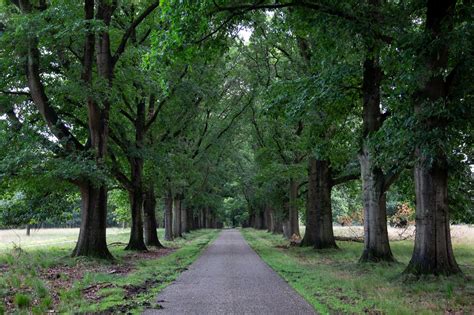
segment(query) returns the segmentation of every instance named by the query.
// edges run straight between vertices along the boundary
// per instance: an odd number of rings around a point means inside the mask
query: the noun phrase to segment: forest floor
[[[159,307],[152,303],[158,293],[169,284],[197,258],[201,252],[218,234],[218,230],[201,230],[192,232],[172,242],[163,242],[165,249],[152,248],[147,252],[123,251],[124,246],[128,239],[129,231],[120,229],[109,229],[108,234],[109,249],[117,260],[110,262],[100,260],[70,257],[77,235],[74,229],[47,229],[33,232],[31,237],[23,236],[25,231],[21,230],[21,237],[18,231],[12,232],[0,231],[0,266],[0,314],[15,312],[29,314],[43,314],[49,312],[72,313],[91,313],[95,312],[116,313],[139,313],[146,308]],[[18,235],[17,242],[11,242],[7,235]],[[159,237],[163,240],[163,230],[159,229]]]
[[[261,230],[243,229],[243,235],[250,245],[270,267],[276,271],[320,313],[425,314],[474,314],[474,227],[460,226],[453,228],[453,241],[454,251],[457,261],[464,273],[464,276],[440,277],[426,277],[419,279],[403,276],[402,273],[410,259],[413,248],[413,240],[391,241],[391,248],[398,263],[388,264],[358,264],[358,259],[362,252],[363,243],[343,241],[337,242],[340,249],[317,251],[311,248],[292,247],[282,236],[269,233]],[[341,236],[341,230],[334,233]],[[345,233],[352,233],[345,229]]]

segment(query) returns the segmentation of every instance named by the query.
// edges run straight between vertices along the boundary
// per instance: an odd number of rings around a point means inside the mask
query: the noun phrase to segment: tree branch
[[[126,47],[128,41],[134,31],[143,20],[149,15],[159,6],[160,2],[159,0],[158,0],[156,1],[155,1],[149,6],[140,14],[136,20],[134,20],[124,34],[118,47],[112,59],[113,60],[113,64],[115,64],[123,53]]]

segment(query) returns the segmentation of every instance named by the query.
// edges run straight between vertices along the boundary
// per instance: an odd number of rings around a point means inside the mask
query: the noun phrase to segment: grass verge
[[[108,241],[120,246],[109,246],[112,253],[117,259],[113,262],[81,258],[70,258],[73,244],[56,247],[52,246],[25,250],[18,247],[11,250],[0,252],[0,302],[0,313],[43,314],[52,310],[62,313],[93,313],[97,312],[116,313],[138,313],[147,308],[160,308],[154,301],[157,293],[169,284],[198,257],[202,251],[218,234],[219,230],[198,230],[185,235],[185,237],[172,242],[164,242],[166,249],[151,249],[147,252],[138,252],[124,251],[122,243],[128,239],[128,233],[118,234]]]
[[[357,260],[362,252],[362,244],[350,242],[338,242],[339,250],[329,250],[317,251],[311,248],[291,247],[283,237],[263,231],[243,228],[242,233],[249,244],[271,268],[277,272],[319,312],[325,314],[329,313],[418,314],[474,314],[474,244],[457,242],[454,246],[455,256],[463,271],[465,276],[443,277],[426,277],[422,279],[413,279],[400,276],[409,260],[413,249],[413,241],[404,241],[392,242],[391,246],[398,263],[390,264],[358,264]]]

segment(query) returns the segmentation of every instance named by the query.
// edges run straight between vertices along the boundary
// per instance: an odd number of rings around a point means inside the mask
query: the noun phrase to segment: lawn
[[[474,314],[474,245],[472,241],[473,227],[463,227],[464,232],[469,231],[463,238],[453,238],[455,256],[463,271],[464,276],[444,277],[428,277],[417,279],[401,275],[411,256],[414,241],[391,241],[392,250],[398,262],[394,264],[359,264],[357,261],[362,251],[362,244],[354,242],[338,242],[339,250],[329,250],[317,251],[311,248],[292,247],[283,237],[259,230],[247,229],[242,230],[244,237],[268,265],[276,271],[310,303],[320,313],[375,313],[400,314]]]
[[[28,237],[21,235],[16,231],[0,231],[0,273],[0,313],[9,312],[41,314],[51,311],[70,313],[106,312],[111,313],[140,313],[143,309],[160,307],[155,302],[156,294],[169,284],[196,259],[209,242],[217,236],[219,230],[200,230],[189,233],[173,242],[164,242],[165,249],[151,249],[147,252],[139,252],[123,251],[124,244],[128,239],[128,230],[112,229],[108,230],[108,239],[109,247],[116,260],[112,262],[100,260],[70,257],[77,231],[73,229],[60,229],[46,230],[34,232]],[[7,237],[15,238],[17,234],[20,240],[12,243]],[[163,230],[159,230],[159,235],[163,240]]]

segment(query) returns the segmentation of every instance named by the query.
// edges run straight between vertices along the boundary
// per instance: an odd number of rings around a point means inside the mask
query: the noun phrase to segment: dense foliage
[[[128,224],[132,229],[128,249],[143,250],[148,246],[160,246],[155,227],[165,225],[168,240],[199,227],[251,226],[298,238],[300,221],[307,226],[302,244],[319,248],[336,247],[332,224],[365,224],[367,235],[361,261],[394,261],[386,233],[387,220],[400,227],[415,221],[412,209],[417,209],[416,224],[449,231],[449,222],[474,223],[472,156],[473,152],[473,8],[469,1],[449,1],[438,9],[435,1],[250,1],[130,1],[94,0],[76,1],[19,0],[2,2],[0,11],[0,227],[7,227],[46,223],[63,224],[79,219],[77,209],[81,208],[81,233],[74,255],[109,257],[105,240],[105,225]],[[437,240],[451,263],[442,266],[427,264],[431,253],[416,250],[409,270],[418,273],[455,273],[460,270],[453,259],[449,236]],[[425,239],[417,233],[417,243]]]

